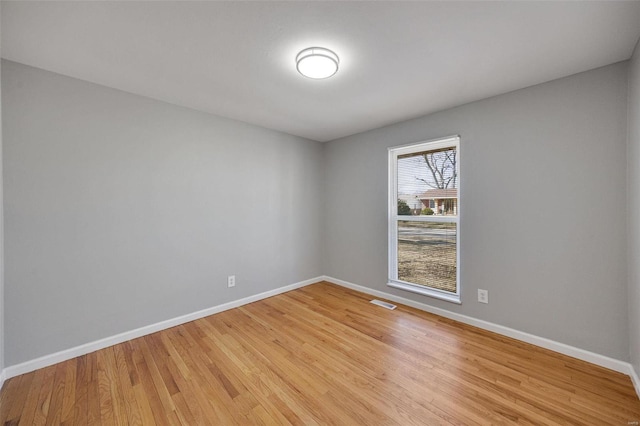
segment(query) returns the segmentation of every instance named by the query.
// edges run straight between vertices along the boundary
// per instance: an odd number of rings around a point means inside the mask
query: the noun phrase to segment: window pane
[[[398,279],[403,281],[449,292],[456,293],[456,266],[457,224],[449,222],[422,222],[398,221],[398,244],[397,253]]]
[[[399,156],[397,160],[397,174],[398,214],[405,215],[458,215],[458,192],[457,151],[454,147],[443,149],[426,151]]]

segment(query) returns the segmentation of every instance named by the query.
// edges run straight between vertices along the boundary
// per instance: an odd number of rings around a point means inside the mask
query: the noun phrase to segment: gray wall
[[[509,327],[622,360],[629,360],[627,311],[626,204],[626,153],[627,63],[620,63],[335,141],[327,143],[325,155],[325,197],[324,270],[327,275]],[[461,256],[462,306],[387,287],[387,147],[455,134],[461,135]],[[477,303],[477,288],[489,289],[489,305]]]
[[[628,214],[628,258],[629,292],[628,296],[629,318],[630,355],[636,374],[640,376],[640,245],[640,41],[629,64],[628,132],[628,201],[629,205]]]
[[[84,343],[321,275],[322,144],[148,99],[11,62],[2,61],[2,85],[4,133],[6,287],[6,362],[9,366]],[[236,274],[237,286],[228,290],[225,277]]]
[[[2,100],[1,87],[0,89],[0,372],[1,374],[4,367],[4,244],[3,227],[4,223],[3,216],[3,192],[4,184],[3,186],[2,153],[3,149],[2,136],[2,109],[1,105],[2,103],[1,98]],[[0,73],[0,80],[1,78],[1,71]]]
[[[324,274],[510,327],[623,360],[629,360],[629,335],[633,362],[638,370],[640,275],[635,261],[640,253],[640,224],[632,220],[640,210],[640,134],[638,120],[638,52],[630,72],[629,127],[629,302],[627,310],[626,205],[627,63],[617,64],[325,144],[321,144],[102,87],[3,60],[2,85],[4,136],[6,283],[6,366],[15,364],[104,337]],[[387,223],[386,219],[387,147],[460,133],[463,194],[461,217],[462,306],[387,288]],[[490,290],[490,305],[476,303],[476,288]],[[226,275],[237,274],[237,287],[226,289]]]

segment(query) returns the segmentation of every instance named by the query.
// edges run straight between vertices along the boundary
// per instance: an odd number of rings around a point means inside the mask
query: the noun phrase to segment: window
[[[389,149],[389,286],[453,302],[460,303],[459,263],[459,191],[460,187],[459,164],[459,136]],[[407,198],[421,200],[422,209],[410,209],[406,202]]]

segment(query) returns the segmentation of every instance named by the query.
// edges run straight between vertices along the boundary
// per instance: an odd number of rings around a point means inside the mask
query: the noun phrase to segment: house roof
[[[425,199],[435,199],[454,198],[458,198],[457,192],[457,188],[451,188],[447,189],[432,189],[425,192],[419,195],[418,198],[422,200]]]

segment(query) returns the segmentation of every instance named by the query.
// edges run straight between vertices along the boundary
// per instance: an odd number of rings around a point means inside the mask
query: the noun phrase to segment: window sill
[[[452,294],[445,293],[437,290],[429,289],[424,287],[402,282],[390,281],[386,284],[391,287],[415,293],[434,298],[457,304],[461,304],[460,296]]]

